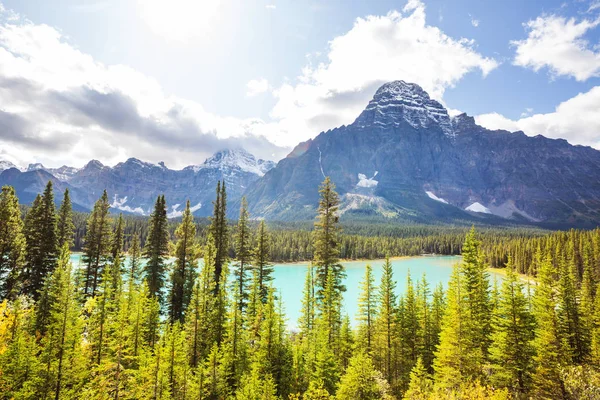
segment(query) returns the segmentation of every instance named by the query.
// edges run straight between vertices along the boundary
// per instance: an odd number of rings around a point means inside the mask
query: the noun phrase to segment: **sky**
[[[600,0],[547,1],[413,0],[404,1],[303,0],[3,0],[0,9],[0,158],[22,166],[39,161],[49,168],[65,165],[81,167],[93,158],[111,166],[132,156],[150,162],[164,161],[171,169],[199,163],[218,150],[241,147],[261,158],[279,160],[296,145],[329,129],[353,122],[382,83],[399,79],[419,84],[454,115],[464,111],[485,127],[565,139],[572,143],[600,148]]]

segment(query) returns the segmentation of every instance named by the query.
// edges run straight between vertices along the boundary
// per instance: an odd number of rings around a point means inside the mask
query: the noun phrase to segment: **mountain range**
[[[65,166],[52,170],[36,163],[21,171],[5,162],[0,162],[0,183],[15,186],[22,202],[30,202],[48,180],[52,178],[59,189],[72,188],[74,204],[88,210],[104,188],[108,190],[114,209],[148,215],[157,195],[164,192],[170,204],[169,216],[178,216],[188,197],[197,215],[210,215],[216,180],[226,179],[231,217],[236,215],[235,206],[243,194],[247,196],[252,216],[273,220],[304,220],[313,219],[318,199],[318,187],[326,175],[331,177],[341,198],[340,212],[347,218],[389,218],[423,222],[444,221],[450,223],[457,221],[500,223],[507,221],[575,226],[596,226],[600,221],[600,152],[590,147],[570,145],[566,140],[526,136],[523,132],[493,131],[477,125],[472,117],[462,114],[451,117],[443,106],[432,98],[418,85],[399,80],[382,85],[364,110],[353,123],[324,132],[309,141],[301,143],[275,166],[274,162],[259,160],[241,149],[221,151],[201,164],[178,170],[170,170],[163,164],[150,164],[132,158],[111,168],[93,160],[80,170]]]
[[[181,170],[170,169],[163,163],[154,164],[131,158],[112,167],[104,165],[96,160],[89,161],[84,167],[79,169],[66,166],[54,169],[45,167],[40,164],[30,164],[26,169],[22,170],[7,162],[0,164],[0,185],[14,185],[21,202],[30,203],[42,191],[49,179],[54,183],[57,201],[62,197],[59,193],[69,188],[75,209],[83,211],[90,210],[105,188],[108,192],[113,210],[142,215],[150,215],[158,194],[164,194],[169,203],[168,216],[172,218],[180,216],[189,198],[194,214],[202,216],[210,215],[217,181],[225,180],[229,198],[238,199],[250,184],[261,177],[275,165],[272,161],[258,160],[252,155],[241,149],[219,151],[201,164],[188,166]]]

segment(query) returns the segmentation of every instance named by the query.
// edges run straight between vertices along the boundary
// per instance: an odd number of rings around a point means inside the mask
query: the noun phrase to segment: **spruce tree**
[[[389,400],[393,399],[390,393],[389,385],[381,375],[381,373],[374,368],[371,358],[365,353],[360,351],[350,359],[350,365],[341,379],[339,387],[337,391],[336,399],[341,400],[354,400],[358,399],[365,400]]]
[[[534,302],[534,314],[536,321],[535,342],[536,354],[534,358],[536,369],[533,376],[533,392],[535,396],[542,398],[566,398],[564,383],[561,377],[560,370],[562,365],[571,363],[565,351],[563,339],[560,334],[559,323],[557,312],[558,301],[556,276],[553,270],[553,266],[549,255],[542,257],[539,247],[536,254],[538,269],[537,278],[538,284],[535,289]]]
[[[307,271],[303,291],[301,315],[298,322],[300,332],[303,337],[308,337],[314,328],[315,320],[315,290],[314,283],[315,279],[312,264],[308,264]]]
[[[52,181],[49,181],[42,196],[36,199],[28,216],[25,224],[27,247],[26,261],[22,279],[23,283],[22,292],[25,294],[30,295],[37,300],[40,296],[45,278],[50,275],[56,266],[58,254],[57,221],[54,199]]]
[[[535,322],[528,308],[528,300],[525,296],[525,288],[523,284],[515,273],[511,261],[509,260],[506,277],[502,284],[498,307],[493,319],[493,328],[492,343],[490,349],[490,356],[492,368],[491,381],[495,387],[508,388],[514,393],[524,395],[529,391],[533,366],[532,359],[534,352],[532,342],[534,338],[534,327]]]
[[[83,358],[85,354],[81,339],[82,325],[79,316],[80,311],[75,289],[72,280],[72,269],[68,244],[65,243],[62,248],[56,269],[49,279],[48,287],[50,302],[50,316],[46,335],[42,341],[42,351],[40,357],[41,362],[45,365],[42,377],[43,382],[38,393],[39,398],[52,397],[56,399],[72,397],[76,394],[87,373],[85,362]]]
[[[124,241],[124,222],[123,218],[122,213],[120,213],[112,236],[111,253],[111,259],[113,260],[118,257],[122,255],[123,251]]]
[[[241,201],[239,220],[236,228],[234,244],[236,256],[236,260],[233,266],[234,286],[237,301],[235,306],[239,309],[240,315],[244,314],[249,296],[248,291],[248,273],[251,268],[251,258],[252,254],[251,247],[251,238],[248,223],[249,216],[246,199],[243,197]]]
[[[452,392],[460,389],[463,383],[473,381],[481,377],[481,368],[483,364],[483,357],[480,343],[474,343],[469,333],[473,332],[472,324],[468,307],[468,297],[460,267],[456,266],[449,281],[447,293],[447,307],[442,322],[439,345],[435,354],[434,364],[436,389],[447,395]]]
[[[320,300],[323,296],[323,292],[325,288],[330,269],[334,280],[334,287],[336,291],[340,293],[344,291],[343,279],[345,276],[344,267],[339,261],[340,232],[338,211],[339,201],[338,195],[335,191],[335,186],[328,176],[319,188],[320,197],[317,214],[317,220],[314,225],[313,240],[314,254],[313,263],[316,268],[316,279],[317,295]]]
[[[95,296],[104,268],[108,263],[110,255],[111,245],[111,237],[110,226],[108,194],[105,190],[100,198],[95,204],[93,209],[87,221],[86,233],[84,238],[83,261],[86,266],[83,291],[86,296]]]
[[[190,203],[188,199],[182,216],[182,220],[175,232],[175,237],[177,241],[175,247],[175,256],[176,258],[171,276],[171,283],[169,309],[169,314],[171,323],[178,321],[183,324],[185,313],[191,298],[193,288],[197,275],[196,270],[200,254],[200,250],[196,238],[196,228],[190,208]]]
[[[25,237],[23,233],[23,223],[21,217],[18,200],[14,188],[5,185],[0,193],[0,299],[13,298],[19,292],[18,282],[25,260],[25,249],[26,251]]]
[[[388,256],[383,265],[383,272],[380,285],[378,291],[378,306],[376,324],[375,358],[378,369],[382,372],[389,383],[393,383],[393,379],[397,371],[396,366],[396,353],[398,334],[397,297],[395,293],[396,283],[394,279],[392,266]]]
[[[270,255],[269,251],[270,243],[270,238],[263,219],[259,224],[256,235],[256,246],[254,250],[253,267],[253,274],[256,274],[257,278],[261,302],[265,303],[267,299],[268,291],[267,287],[273,279],[272,275],[273,271],[273,267],[270,261]]]
[[[214,293],[215,297],[219,296],[223,270],[227,265],[228,261],[229,241],[228,229],[226,215],[226,195],[225,182],[218,181],[216,191],[216,199],[213,203],[214,208],[213,215],[210,220],[209,232],[212,239],[215,252],[215,259],[214,280],[215,284]]]
[[[359,321],[358,332],[358,343],[368,355],[371,352],[373,339],[377,307],[377,293],[371,265],[367,264],[365,268],[365,274],[361,284],[361,292],[358,301],[358,316],[357,320]]]
[[[156,200],[154,210],[150,217],[148,231],[143,253],[147,261],[144,267],[144,277],[148,287],[150,295],[156,298],[162,305],[163,293],[163,288],[165,284],[165,276],[167,267],[166,260],[169,254],[169,238],[167,214],[167,209],[164,195],[160,195]]]
[[[64,243],[67,243],[71,247],[73,246],[75,227],[73,220],[72,204],[71,202],[68,188],[66,188],[63,197],[58,213],[57,234],[58,244],[61,248]]]

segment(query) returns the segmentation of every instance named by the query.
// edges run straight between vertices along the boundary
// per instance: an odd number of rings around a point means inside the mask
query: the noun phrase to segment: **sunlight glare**
[[[150,28],[159,36],[176,41],[185,42],[197,39],[201,39],[209,36],[216,19],[221,1],[216,0],[139,0],[140,11],[143,18]]]

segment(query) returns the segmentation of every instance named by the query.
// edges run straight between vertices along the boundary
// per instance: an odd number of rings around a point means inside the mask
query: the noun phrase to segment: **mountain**
[[[160,194],[165,194],[169,207],[168,213],[170,218],[180,216],[187,200],[190,200],[193,212],[197,215],[204,216],[211,214],[217,181],[223,179],[226,183],[228,198],[234,201],[240,198],[245,189],[253,182],[262,176],[276,165],[271,161],[257,160],[254,156],[241,149],[219,151],[201,164],[187,167],[181,170],[170,170],[164,163],[154,164],[131,158],[112,167],[106,166],[96,160],[89,161],[84,167],[79,169],[65,166],[55,169],[47,168],[40,164],[31,164],[24,172],[14,168],[3,171],[0,175],[0,185],[8,184],[15,187],[22,203],[30,203],[37,193],[41,193],[48,180],[54,180],[57,201],[62,198],[61,192],[67,187],[71,190],[73,203],[80,209],[90,210],[105,188],[109,195],[113,210],[143,215],[149,215],[152,211],[156,197]]]
[[[318,199],[318,186],[327,175],[335,182],[342,201],[340,209],[345,216],[385,216],[425,222],[435,220],[495,221],[511,220],[569,225],[597,225],[600,221],[600,152],[589,147],[570,145],[566,140],[527,136],[522,132],[492,131],[477,125],[472,117],[462,114],[452,118],[441,104],[433,99],[418,85],[396,80],[380,87],[365,109],[352,124],[321,133],[315,138],[299,145],[262,178],[253,183],[246,193],[253,215],[267,219],[288,220],[313,218]]]

